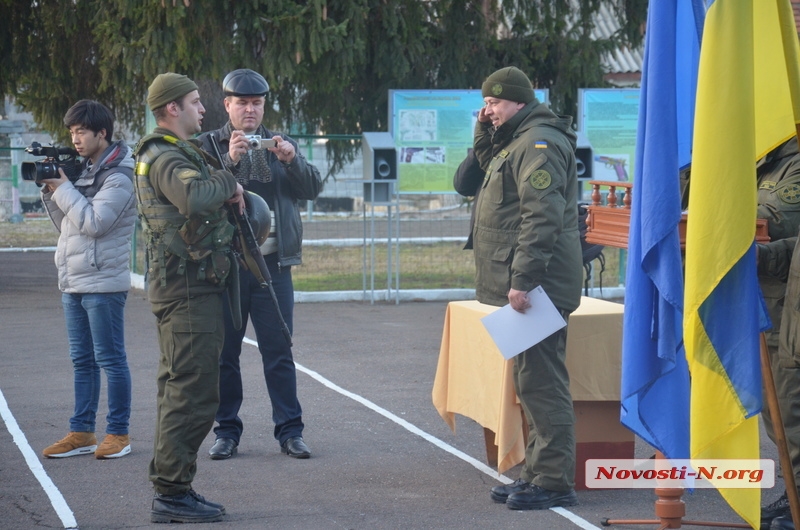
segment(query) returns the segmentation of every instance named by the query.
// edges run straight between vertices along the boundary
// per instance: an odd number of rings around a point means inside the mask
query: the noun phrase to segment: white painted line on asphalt
[[[335,384],[318,373],[295,362],[296,368],[331,389],[359,403],[383,416],[445,451],[468,463],[480,471],[505,484],[510,484],[514,482],[512,479],[500,474],[480,461],[455,448],[441,440],[361,396],[353,393]],[[588,530],[593,529],[600,530],[599,528],[569,511],[563,508],[551,508],[551,510],[566,518],[581,528]],[[244,337],[243,342],[257,347],[257,341]]]
[[[10,410],[1,390],[0,391],[0,415],[5,423],[8,430],[19,449],[23,455],[28,466],[41,485],[50,500],[53,507],[63,524],[65,528],[78,528],[77,522],[72,511],[67,504],[61,493],[49,477],[35,453],[28,443],[27,439]]]
[[[555,512],[569,520],[577,526],[585,530],[601,530],[596,526],[566,509],[562,507],[554,507],[549,509]]]

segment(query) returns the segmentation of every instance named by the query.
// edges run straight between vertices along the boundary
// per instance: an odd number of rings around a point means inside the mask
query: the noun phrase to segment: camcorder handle
[[[240,236],[244,257],[243,261],[245,265],[254,275],[262,288],[268,289],[276,311],[283,334],[289,346],[293,346],[291,333],[283,317],[272,283],[271,275],[265,262],[248,217],[247,211],[240,213],[237,205],[229,204],[228,208],[235,221],[236,233],[234,237]],[[212,132],[209,136],[214,150],[214,154],[223,169],[225,165],[215,136]],[[252,270],[255,266],[256,270]]]

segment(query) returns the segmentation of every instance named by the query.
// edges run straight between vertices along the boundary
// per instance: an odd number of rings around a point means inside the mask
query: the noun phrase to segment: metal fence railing
[[[471,202],[454,193],[400,194],[393,196],[388,203],[377,205],[364,198],[364,179],[361,156],[356,156],[355,160],[327,178],[324,190],[317,200],[302,203],[304,231],[303,265],[293,268],[293,276],[300,300],[308,293],[344,293],[350,298],[370,300],[425,297],[419,291],[450,291],[442,297],[468,298],[474,286],[474,265],[472,252],[462,250],[468,234]],[[0,148],[0,222],[33,220],[44,217],[37,185],[21,178],[19,167],[23,161],[38,160],[24,152],[24,144]],[[326,175],[330,166],[324,143],[339,141],[353,142],[361,137],[348,135],[294,135],[307,159]],[[613,294],[620,276],[620,253],[608,250],[605,276],[605,291]],[[133,240],[132,271],[144,276],[146,254],[141,231],[137,229]],[[55,245],[57,234],[53,229],[49,245]],[[24,221],[13,232],[26,232]],[[593,288],[597,296],[607,295]]]

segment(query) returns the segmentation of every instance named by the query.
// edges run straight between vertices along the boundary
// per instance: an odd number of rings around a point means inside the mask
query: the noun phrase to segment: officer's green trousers
[[[154,455],[149,467],[149,476],[157,493],[168,495],[182,494],[190,489],[196,470],[197,452],[213,424],[219,401],[219,360],[224,338],[223,315],[223,300],[221,294],[211,294],[160,304],[152,304],[152,309],[157,318],[158,336],[161,353],[157,376],[157,414],[154,445]]]
[[[529,432],[524,464],[520,476],[524,480],[549,490],[566,491],[573,488],[576,462],[575,418],[569,386],[569,378],[566,366],[566,346],[567,328],[565,327],[538,344],[515,357],[514,370],[514,384],[528,423]]]

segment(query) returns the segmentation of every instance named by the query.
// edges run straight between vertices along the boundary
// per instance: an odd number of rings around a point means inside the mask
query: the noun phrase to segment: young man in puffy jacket
[[[67,111],[63,122],[70,131],[75,149],[83,159],[80,173],[69,178],[60,167],[59,178],[43,179],[41,193],[45,210],[60,233],[55,258],[66,323],[70,354],[74,370],[75,405],[68,436],[43,450],[45,458],[59,458],[93,453],[99,459],[123,457],[131,452],[128,429],[131,406],[131,380],[124,343],[124,309],[130,285],[130,248],[136,215],[132,176],[134,164],[130,148],[122,141],[112,142],[114,116],[108,108],[96,101],[80,100]],[[98,447],[95,433],[95,420],[98,409],[101,369],[106,373],[108,394],[106,437]]]

